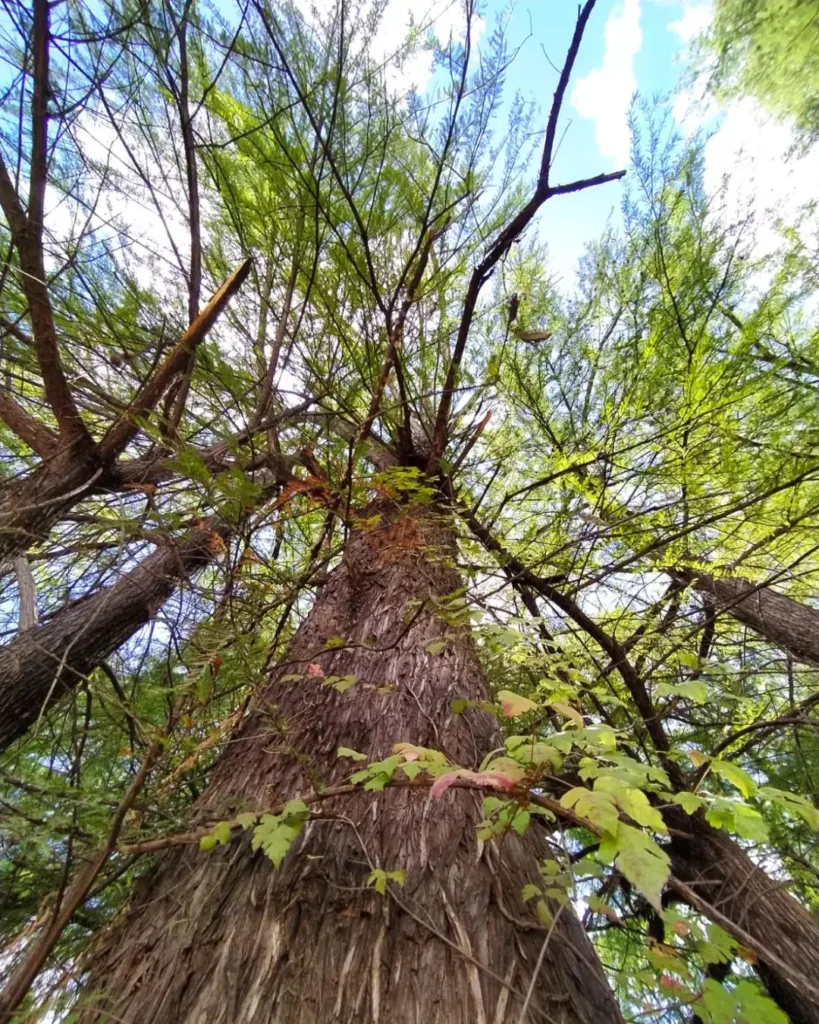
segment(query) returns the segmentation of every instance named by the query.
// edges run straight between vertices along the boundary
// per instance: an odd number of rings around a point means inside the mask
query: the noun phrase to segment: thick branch
[[[48,147],[49,47],[49,0],[34,0],[32,45],[34,62],[34,77],[31,124],[32,142],[28,214],[23,208],[5,163],[0,156],[0,205],[7,220],[20,263],[21,285],[29,306],[34,348],[48,400],[59,425],[61,434],[68,440],[91,446],[91,440],[64,375],[47,283],[42,244],[44,200],[47,176]]]
[[[69,604],[48,622],[26,631],[0,650],[0,751],[22,736],[38,721],[42,714],[78,685],[92,671],[140,628],[153,618],[184,577],[212,561],[223,549],[228,530],[220,521],[211,520],[193,530],[180,544],[161,547],[112,586]]]
[[[775,645],[790,653],[797,660],[819,668],[819,611],[771,589],[767,583],[757,584],[742,578],[714,577],[700,570],[672,570],[674,576],[711,598],[717,610],[726,613]]]
[[[140,390],[124,413],[108,431],[100,443],[99,448],[103,461],[107,462],[118,456],[140,429],[139,419],[153,409],[177,374],[183,371],[188,362],[190,353],[202,342],[231,298],[238,290],[247,278],[252,262],[249,257],[223,284],[196,319],[190,325],[163,364],[154,375]]]
[[[7,389],[0,387],[0,417],[7,426],[37,454],[44,458],[54,454],[55,448],[59,444],[57,436],[46,426],[30,415],[15,399]]]

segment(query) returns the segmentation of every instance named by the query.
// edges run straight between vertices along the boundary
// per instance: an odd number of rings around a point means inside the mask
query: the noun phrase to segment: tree
[[[205,857],[184,850],[164,857],[145,900],[92,968],[88,988],[106,993],[86,1011],[89,1021],[106,1011],[128,1020],[237,1019],[325,1020],[335,1013],[342,1021],[389,1014],[389,1019],[504,1020],[547,1018],[558,1004],[562,1020],[620,1019],[606,981],[568,904],[547,900],[540,925],[519,900],[525,885],[538,885],[542,860],[552,861],[545,834],[506,835],[498,850],[479,851],[474,825],[482,817],[476,793],[457,789],[431,807],[427,791],[384,783],[412,776],[432,748],[457,764],[477,766],[501,744],[497,727],[482,710],[453,715],[453,698],[484,702],[488,694],[459,602],[453,530],[433,498],[406,506],[385,498],[369,506],[270,685],[216,769],[197,810],[235,815],[240,807],[284,806],[281,814],[243,818],[259,847],[282,869],[271,875],[268,860],[231,849]],[[325,787],[320,818],[300,837],[309,810],[300,799],[320,780]],[[369,760],[369,791],[348,792],[349,758]],[[245,908],[240,914],[224,913],[225,900]],[[299,852],[284,859],[294,840]],[[388,886],[390,909],[381,894]]]
[[[819,41],[819,5],[813,0],[717,0],[712,24],[703,41],[704,51],[712,58],[711,83],[720,96],[750,95],[779,116],[792,117],[804,143],[810,144],[819,135],[819,65],[816,54]]]
[[[449,802],[455,809],[429,816],[425,794],[391,787],[375,805],[365,791],[351,795],[333,810],[338,821],[349,821],[351,831],[316,837],[312,855],[320,863],[314,881],[304,877],[295,905],[288,898],[271,907],[270,927],[283,928],[286,903],[297,909],[291,927],[296,929],[280,972],[270,971],[263,958],[255,958],[258,981],[275,986],[267,1013],[302,1014],[304,1019],[326,1019],[328,1013],[341,1012],[347,1020],[356,1018],[364,1005],[375,1017],[386,1011],[395,1020],[401,1014],[416,1017],[427,1001],[432,1012],[449,988],[444,1011],[449,1018],[511,1020],[513,1015],[543,1015],[553,999],[564,1005],[564,1019],[620,1019],[614,1000],[566,898],[540,900],[540,920],[520,902],[524,884],[536,885],[541,857],[549,858],[547,842],[533,830],[525,839],[509,838],[497,862],[480,866],[474,832],[468,823],[480,820],[474,795],[458,791]],[[593,3],[588,3],[581,12],[552,108],[538,181],[528,203],[511,215],[506,213],[489,226],[498,236],[472,273],[456,345],[446,375],[426,457],[408,424],[409,408],[396,431],[391,461],[398,474],[394,484],[357,483],[355,459],[349,457],[342,485],[350,491],[342,514],[342,491],[336,496],[322,480],[324,475],[307,452],[302,459],[313,472],[314,500],[327,507],[329,528],[339,516],[355,531],[345,545],[342,563],[325,583],[312,612],[293,641],[288,658],[291,668],[310,658],[321,659],[321,649],[340,648],[327,667],[353,669],[336,676],[324,671],[319,660],[307,662],[306,678],[321,677],[316,689],[334,723],[330,737],[312,715],[301,723],[302,737],[293,732],[297,719],[284,726],[283,749],[304,748],[302,752],[260,769],[250,790],[243,792],[245,768],[238,772],[230,757],[221,758],[200,808],[222,806],[224,802],[266,797],[274,788],[288,801],[279,819],[266,815],[254,830],[254,848],[261,845],[276,865],[300,830],[306,805],[298,799],[305,785],[323,789],[336,776],[348,774],[336,748],[357,741],[374,757],[389,758],[396,742],[443,743],[452,755],[476,766],[498,746],[499,737],[485,709],[455,716],[449,703],[458,691],[481,703],[487,696],[473,649],[458,610],[446,614],[459,578],[443,566],[453,560],[453,536],[434,486],[409,487],[400,470],[422,466],[431,480],[448,445],[453,401],[460,365],[481,285],[541,205],[555,194],[578,190],[622,176],[608,175],[566,186],[553,186],[549,174],[561,102]],[[333,134],[343,137],[343,125],[354,122],[357,107],[395,121],[391,106],[373,107],[379,88],[365,78],[359,87],[349,80],[347,27],[342,6],[334,33],[340,46],[338,61],[325,93],[332,109],[324,110],[305,95],[299,79],[311,65],[291,63],[299,57],[298,31],[303,27],[296,13],[283,11],[296,52],[283,49],[280,16],[271,8],[257,7],[255,25],[267,42],[256,53],[256,67],[264,68],[258,59],[275,54],[284,72],[278,88],[267,97],[268,102],[283,92],[294,99],[317,142],[314,150],[324,165],[318,173],[314,157],[297,166],[291,186],[313,201],[315,224],[335,235],[342,260],[359,274],[361,281],[352,280],[352,295],[374,299],[386,327],[386,345],[380,357],[383,366],[372,386],[368,410],[353,439],[357,447],[366,446],[377,418],[390,425],[381,408],[392,368],[402,388],[401,349],[405,325],[419,298],[432,248],[447,228],[452,204],[449,161],[474,176],[479,141],[487,115],[468,98],[467,89],[476,86],[482,103],[491,102],[502,70],[503,44],[499,37],[495,54],[473,83],[469,76],[471,6],[467,11],[466,49],[451,46],[450,55],[456,69],[451,113],[442,126],[443,149],[437,154],[434,147],[418,152],[431,186],[425,210],[406,203],[424,194],[389,199],[388,216],[420,216],[417,239],[406,257],[391,296],[385,292],[385,267],[376,264],[371,234],[384,230],[375,219],[368,231],[347,182],[351,162],[360,159],[360,173],[375,194],[368,221],[383,191],[379,177],[392,178],[390,162],[407,158],[405,140],[394,155],[387,145],[389,137],[381,126],[375,135],[379,152],[376,178],[371,178],[371,155],[365,148],[357,159],[354,148],[344,153],[345,167],[341,171]],[[177,108],[182,135],[191,243],[191,263],[188,271],[190,328],[107,431],[98,445],[86,428],[78,409],[66,400],[61,404],[49,391],[47,359],[38,351],[34,298],[26,294],[46,393],[61,432],[69,442],[74,434],[102,465],[88,480],[65,493],[65,466],[60,468],[60,486],[53,483],[54,467],[40,468],[8,491],[5,534],[22,538],[42,535],[67,513],[74,501],[88,496],[96,479],[111,487],[110,465],[144,426],[145,420],[164,398],[163,419],[159,422],[160,456],[166,459],[179,433],[194,366],[193,353],[205,337],[198,308],[201,247],[198,235],[198,178],[193,150],[188,69],[189,8],[180,17],[167,7],[167,21],[141,23],[145,44],[129,40],[128,58],[146,48],[168,61],[167,40],[178,45],[180,81],[170,78],[170,91]],[[231,529],[218,525],[227,514],[221,509],[221,519],[197,526],[192,539],[151,557],[119,583],[57,614],[54,621],[22,636],[6,650],[9,669],[3,679],[18,720],[9,735],[20,735],[28,706],[28,723],[46,685],[50,668],[57,663],[42,709],[58,697],[66,677],[82,679],[117,645],[140,626],[172,589],[173,581],[223,547]],[[305,691],[284,674],[235,739],[242,763],[255,756],[267,757],[271,716],[301,717]],[[313,924],[307,924],[307,909],[327,883],[326,870],[334,859],[337,863],[336,882],[352,893],[348,909],[338,908],[344,919],[358,918],[370,923],[360,937],[355,978],[350,976],[357,944],[338,924],[338,916],[317,910]],[[168,994],[152,1007],[141,999],[161,990],[152,984],[129,994],[121,1011],[137,1019],[167,1015],[196,1017],[203,1011],[198,999]],[[341,968],[343,985],[335,992],[319,982],[317,999],[311,999],[307,990],[293,994],[292,984],[299,972],[297,949],[307,954],[323,948],[328,979]],[[46,54],[34,69],[34,92],[49,85],[47,56],[57,36],[50,26],[47,8],[32,11],[32,45]],[[241,439],[250,438],[254,429],[264,430],[270,440],[275,423],[267,415],[282,339],[280,335],[262,382],[260,403]],[[13,1013],[48,948],[49,932],[45,944],[36,945],[5,992],[3,1013]],[[387,883],[406,882],[411,905],[402,919],[391,921],[371,912],[371,904],[380,902]],[[237,995],[228,995],[222,1006],[209,996],[208,1015],[232,1018],[236,1012],[257,1015],[260,995],[252,986],[240,995],[246,1009],[238,1010]],[[420,928],[416,941],[432,936],[442,943],[442,951],[424,955],[413,967],[401,965],[414,940],[398,941],[404,931]],[[236,918],[225,932],[213,963],[201,963],[200,986],[212,986],[217,963],[233,956]],[[432,665],[433,654],[425,648],[448,625],[456,651],[451,664]],[[265,504],[265,490],[254,473],[250,490],[239,496],[242,514],[233,513],[234,523]],[[42,671],[18,680],[14,676],[19,655],[26,643],[42,654]],[[214,89],[213,117],[221,117],[227,130],[236,116],[247,119],[248,113]],[[12,239],[25,277],[29,225],[34,217],[30,205],[16,235],[12,224]],[[285,292],[285,322],[295,283],[304,273],[301,231],[297,230],[290,287]],[[231,275],[210,306],[216,315],[247,273],[250,264],[244,263],[240,274]],[[135,477],[143,492],[157,485],[149,452]],[[260,124],[256,129],[262,141],[276,143],[279,155],[292,155],[278,133]],[[39,517],[36,531],[20,514],[28,510],[33,490],[36,504],[48,509],[47,518]],[[375,485],[387,495],[361,515],[359,490],[372,491]],[[92,968],[90,986],[98,979],[111,995],[115,983],[111,967]],[[334,51],[307,42],[302,56],[305,61],[326,61]],[[434,967],[439,983],[419,990],[409,979],[420,966],[429,980]],[[65,898],[71,911],[71,899],[83,899],[94,877],[87,881],[85,872]],[[46,131],[47,113],[34,99],[33,133]],[[397,951],[387,960],[392,981],[380,979],[382,951],[385,941]],[[117,838],[113,832],[93,864],[100,871]],[[143,783],[156,759],[157,743],[153,743],[138,778]],[[494,975],[487,964],[505,956],[509,960],[509,949],[515,952],[501,975]],[[316,288],[321,311],[323,281],[314,268],[307,289]],[[351,876],[360,857],[373,859],[361,880]],[[479,133],[463,147],[454,144],[457,129]],[[216,149],[210,170],[217,182],[225,163]],[[517,942],[529,949],[525,972],[518,964]],[[104,105],[111,86],[92,79]],[[52,338],[51,364],[60,369],[56,338]],[[453,200],[473,204],[470,186]],[[157,970],[177,972],[171,954]],[[392,848],[397,834],[410,839],[404,848]],[[111,942],[112,963],[119,958],[113,942],[130,943],[128,936]],[[463,975],[463,984],[450,985],[453,968]],[[497,905],[491,910],[486,898],[497,887]],[[276,490],[285,482],[299,486],[299,480],[273,479]],[[79,460],[69,444],[67,458],[71,467]],[[325,192],[320,174],[327,172],[332,186]],[[120,824],[132,797],[120,807],[117,818]],[[367,824],[375,808],[377,826],[374,833]],[[204,878],[198,891],[203,898],[211,882]],[[420,494],[430,508],[414,509]],[[321,122],[329,113],[329,141]],[[342,206],[340,214],[325,207],[329,202]],[[344,695],[354,683],[360,696]],[[273,443],[272,464],[281,464]],[[389,638],[381,651],[377,635]],[[220,871],[218,859],[211,857],[210,866]],[[168,569],[159,567],[162,558],[171,561]],[[362,835],[369,841],[363,849],[358,848]],[[395,593],[384,603],[384,589]],[[99,1010],[92,1004],[88,1012],[95,1017]],[[246,939],[268,932],[248,932]],[[296,134],[291,141],[298,146],[302,140]],[[36,238],[32,248],[43,253]],[[228,216],[236,207],[226,203]],[[471,993],[471,1002],[464,999],[464,991]],[[248,858],[245,866],[260,865]],[[290,885],[284,873],[277,878]],[[196,986],[185,985],[192,996]],[[252,45],[242,55],[253,55]],[[355,583],[356,573],[366,582]],[[430,588],[429,574],[437,578]],[[9,177],[8,188],[17,195]],[[25,431],[33,441],[34,430]],[[374,889],[367,893],[367,879]],[[209,468],[200,451],[198,458]],[[411,780],[410,767],[403,772]]]
[[[48,184],[79,217],[79,229],[39,235],[56,343],[46,351],[23,279],[31,216],[25,187],[12,183],[27,229],[8,238],[5,431],[6,499],[8,644],[0,651],[0,693],[10,709],[1,779],[8,813],[3,1011],[70,1007],[84,1020],[286,1019],[619,1020],[621,1012],[705,1020],[818,1020],[814,784],[818,763],[811,668],[792,665],[783,633],[748,641],[730,607],[699,600],[695,581],[736,575],[807,605],[812,589],[816,466],[810,444],[816,340],[800,311],[809,290],[808,256],[796,247],[756,267],[745,225],[725,225],[703,187],[698,154],[665,137],[657,119],[639,121],[624,223],[589,250],[572,293],[557,290],[532,227],[543,204],[622,177],[619,172],[556,185],[552,170],[563,98],[594,3],[582,6],[541,137],[530,151],[535,112],[518,99],[505,119],[501,86],[510,55],[500,29],[476,45],[473,4],[466,4],[461,38],[435,44],[418,25],[398,48],[399,60],[429,44],[438,57],[431,95],[399,94],[372,46],[380,12],[341,4],[323,13],[255,1],[234,15],[186,4],[107,11],[73,8],[17,12],[14,101],[33,115],[6,167],[32,168],[47,86],[46,129]],[[53,388],[54,352],[87,440]],[[135,200],[152,215],[147,258],[132,219]],[[65,442],[59,479],[48,456],[61,432]]]

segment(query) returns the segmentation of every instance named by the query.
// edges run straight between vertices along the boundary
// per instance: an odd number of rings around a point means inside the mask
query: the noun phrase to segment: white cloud
[[[636,86],[634,59],[642,45],[641,16],[640,0],[623,0],[623,4],[610,15],[605,28],[605,48],[602,65],[578,81],[571,96],[571,103],[580,115],[594,121],[596,141],[602,155],[611,158],[616,165],[621,166],[628,162],[630,147],[630,133],[628,123],[628,112]]]
[[[758,255],[769,253],[780,244],[777,224],[798,226],[804,231],[817,229],[816,220],[804,217],[803,207],[819,195],[819,147],[815,146],[803,156],[791,155],[794,137],[790,126],[771,117],[751,99],[744,98],[731,103],[724,110],[720,127],[705,144],[705,184],[710,194],[715,194],[725,184],[725,213],[735,221],[752,214],[756,230],[755,248]]]
[[[411,25],[431,32],[443,46],[450,40],[463,41],[466,31],[466,17],[463,3],[459,0],[390,0],[370,45],[372,54],[378,59],[390,61],[387,70],[387,80],[390,87],[400,93],[414,87],[420,92],[424,92],[433,76],[433,53],[421,45],[402,59],[395,59],[396,51],[404,41]],[[485,27],[483,19],[476,15],[472,19],[471,43],[476,45]]]
[[[805,239],[819,231],[819,217],[805,214],[805,205],[819,197],[819,145],[815,145],[806,153],[798,155],[793,151],[795,136],[791,125],[772,116],[750,97],[740,98],[722,106],[701,91],[680,93],[673,106],[674,119],[686,133],[693,135],[698,129],[710,132],[704,147],[705,188],[718,202],[719,213],[730,222],[750,221],[754,231],[754,256],[761,257],[774,251],[781,243],[780,226],[797,226]]]
[[[668,30],[677,35],[683,44],[688,44],[709,28],[713,17],[713,5],[708,2],[691,2],[686,5],[680,18],[676,21],[669,23]]]
[[[421,93],[426,89],[433,77],[433,53],[423,45],[429,32],[444,46],[451,38],[455,41],[464,41],[466,28],[464,0],[388,0],[375,32],[369,42],[370,53],[377,61],[386,62],[387,85],[396,92],[403,93],[414,87]],[[336,10],[337,0],[296,0],[299,7],[308,19],[314,10],[322,14],[331,13]],[[472,17],[471,45],[476,46],[485,29],[485,21],[477,14]],[[421,30],[417,44],[408,51],[405,45],[411,26]],[[359,13],[359,20],[369,8]]]

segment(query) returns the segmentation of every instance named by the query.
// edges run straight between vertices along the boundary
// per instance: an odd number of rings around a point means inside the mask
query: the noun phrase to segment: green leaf
[[[373,888],[382,895],[386,894],[387,876],[386,871],[380,869],[373,869],[370,873],[367,880],[367,885]]]
[[[329,675],[324,678],[323,682],[340,693],[344,693],[356,684],[357,678],[355,675],[347,675],[343,676]]]
[[[523,810],[517,812],[512,819],[512,827],[518,835],[524,835],[529,826],[530,820],[530,812]]]
[[[385,895],[388,882],[392,881],[402,887],[406,880],[406,872],[403,870],[397,870],[385,871],[384,869],[376,868],[371,871],[368,877],[366,884],[374,889],[382,895]]]
[[[583,729],[584,725],[583,717],[576,709],[566,702],[560,701],[554,701],[549,704],[556,712],[566,719],[571,720],[574,725],[579,729]]]
[[[663,797],[673,803],[680,805],[689,814],[693,814],[703,806],[705,802],[701,797],[689,792],[681,791],[682,792],[671,794],[662,794]]]
[[[562,806],[568,808],[574,808],[576,813],[601,829],[612,834],[616,834],[619,817],[615,801],[611,794],[604,792],[597,792],[581,787],[576,787],[563,794],[560,801]]]
[[[788,1024],[789,1019],[777,1005],[762,992],[757,984],[747,979],[741,979],[729,990],[713,979],[709,978],[704,982],[702,994],[693,1006],[705,1024]]]
[[[210,833],[200,839],[200,849],[205,851],[212,849],[218,845],[223,845],[229,842],[231,838],[232,832],[229,822],[225,821],[221,821],[214,826]]]
[[[279,867],[289,851],[294,841],[300,834],[303,827],[303,816],[301,811],[295,810],[291,816],[297,820],[284,821],[283,816],[263,815],[261,820],[254,830],[251,846],[254,851],[260,848],[271,861],[275,868]],[[301,804],[301,801],[291,801],[295,805]]]
[[[554,921],[554,917],[544,899],[538,899],[536,906],[536,914],[541,924],[545,927],[550,927]]]
[[[349,758],[355,761],[367,761],[367,756],[350,748],[341,746],[337,749],[337,757],[342,757]]]
[[[799,817],[814,830],[819,830],[819,811],[810,800],[799,794],[784,791],[768,786],[758,788],[757,795],[770,801],[789,813]]]
[[[758,786],[746,771],[731,761],[715,759],[711,761],[711,770],[717,775],[725,779],[737,788],[746,799],[754,795]]]
[[[708,699],[708,686],[704,681],[696,680],[677,684],[665,683],[658,684],[656,691],[659,696],[670,696],[681,697],[699,705],[705,704]]]
[[[670,874],[670,861],[668,855],[646,833],[620,822],[615,837],[617,849],[616,866],[622,873],[655,908],[658,912],[662,913],[661,894],[664,886]]]
[[[515,718],[529,712],[538,710],[538,705],[533,701],[527,698],[514,693],[509,690],[500,690],[497,695],[497,699],[501,704],[504,717],[509,718]]]
[[[666,832],[666,827],[661,814],[658,810],[650,805],[648,798],[642,790],[624,785],[618,778],[606,775],[601,775],[594,782],[594,790],[610,793],[614,798],[621,809],[637,823],[661,832]]]
[[[765,842],[768,837],[767,826],[758,811],[748,805],[741,802],[719,797],[713,800],[706,812],[706,820],[715,827],[738,833],[741,837],[760,842]]]

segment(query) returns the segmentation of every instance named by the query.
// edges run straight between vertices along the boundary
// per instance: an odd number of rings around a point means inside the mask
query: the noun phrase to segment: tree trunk
[[[186,574],[208,563],[223,547],[224,527],[212,521],[191,532],[182,542],[161,547],[115,584],[69,604],[49,621],[20,633],[10,644],[0,648],[0,751],[25,734],[48,708],[52,706],[154,616]]]
[[[207,853],[187,848],[164,853],[145,896],[91,962],[84,995],[92,1000],[79,1017],[83,1024],[106,1019],[143,1024],[423,1024],[501,1024],[620,1022],[619,1010],[570,902],[552,906],[553,927],[543,927],[520,897],[524,884],[539,881],[539,863],[549,856],[549,843],[540,827],[480,845],[475,831],[482,814],[479,793],[455,788],[434,801],[427,790],[388,786],[382,794],[362,791],[325,801],[278,871],[245,840]],[[379,524],[352,532],[341,565],[332,573],[250,718],[223,754],[197,810],[204,818],[228,817],[237,810],[266,807],[348,779],[351,762],[336,756],[341,745],[382,760],[400,740],[438,749],[462,766],[474,767],[501,742],[495,720],[479,710],[453,714],[453,698],[486,698],[485,680],[467,626],[444,622],[439,601],[461,585],[453,564],[455,538],[449,520],[431,509],[399,510],[381,503]],[[405,883],[380,896],[366,881],[375,867],[406,872]],[[340,694],[326,678],[355,675],[353,687]],[[429,645],[445,635],[448,646],[434,654]],[[345,640],[347,647],[327,650],[333,639]]]
[[[725,612],[777,646],[788,652],[798,661],[819,667],[819,611],[762,585],[755,584],[743,578],[716,578],[698,571],[674,571],[674,575],[710,598],[718,611]]]
[[[712,827],[698,817],[689,818],[687,831],[694,833],[694,840],[675,840],[672,846],[672,870],[675,875],[695,889],[700,896],[753,936],[777,957],[809,979],[819,979],[819,920],[805,909],[784,887],[755,865],[739,845],[726,834]],[[787,1013],[793,1024],[819,1024],[819,1003],[797,990],[783,975],[780,969],[759,959],[755,966],[772,999]]]

